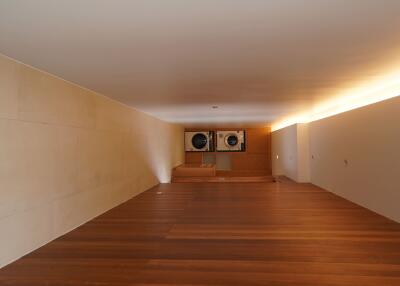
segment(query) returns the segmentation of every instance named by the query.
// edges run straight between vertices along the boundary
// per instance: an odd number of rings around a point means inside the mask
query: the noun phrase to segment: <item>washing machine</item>
[[[241,152],[245,151],[245,132],[244,130],[241,130],[237,131],[217,131],[216,135],[217,139],[217,151],[222,152]]]
[[[210,152],[214,151],[214,132],[212,131],[196,131],[194,132],[190,131],[186,131],[185,134],[185,151],[190,152]]]

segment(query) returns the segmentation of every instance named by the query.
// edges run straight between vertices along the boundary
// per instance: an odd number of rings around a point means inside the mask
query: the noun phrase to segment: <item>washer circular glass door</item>
[[[192,138],[192,145],[197,149],[204,149],[202,148],[206,147],[208,141],[207,137],[204,134],[200,133],[196,133]]]
[[[233,134],[228,134],[225,139],[225,142],[228,147],[234,147],[238,144],[239,140],[237,136]]]

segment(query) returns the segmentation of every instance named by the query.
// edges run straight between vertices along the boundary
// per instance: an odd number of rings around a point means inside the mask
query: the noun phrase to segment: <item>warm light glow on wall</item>
[[[344,94],[333,96],[331,100],[326,101],[318,105],[307,112],[286,118],[272,125],[272,132],[297,123],[307,123],[328,117],[351,110],[375,103],[398,96],[400,95],[400,71],[375,82],[366,84],[364,86],[349,90],[349,91]]]

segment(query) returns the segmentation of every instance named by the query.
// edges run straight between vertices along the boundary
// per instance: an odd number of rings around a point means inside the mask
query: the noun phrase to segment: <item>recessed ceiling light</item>
[[[211,107],[213,108],[211,109],[218,109],[219,107],[215,105]]]

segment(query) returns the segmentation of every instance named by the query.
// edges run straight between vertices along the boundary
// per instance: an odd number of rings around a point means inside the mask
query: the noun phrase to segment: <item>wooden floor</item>
[[[0,285],[97,285],[246,285],[352,285],[400,285],[400,225],[374,213],[311,185],[287,182],[269,183],[179,183],[161,185],[142,194],[6,267],[0,270]]]

